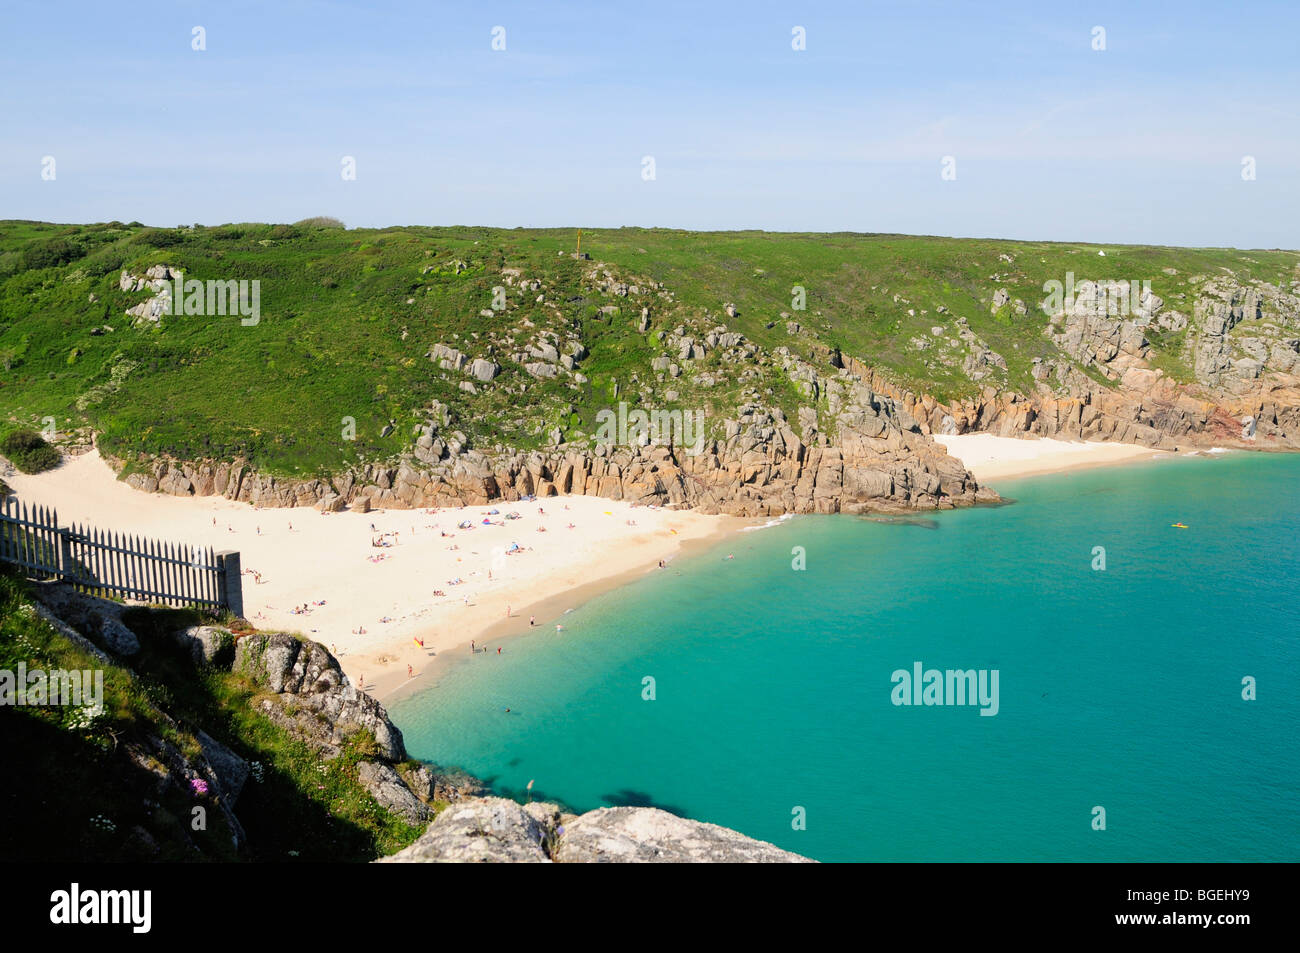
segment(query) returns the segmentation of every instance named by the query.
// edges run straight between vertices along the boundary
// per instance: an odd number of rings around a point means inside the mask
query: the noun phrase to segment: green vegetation
[[[0,443],[0,452],[13,463],[15,467],[25,473],[39,473],[57,467],[62,460],[59,451],[48,443],[36,432],[25,429],[18,429],[7,435]]]
[[[345,227],[344,223],[336,218],[325,216],[317,216],[304,219],[294,223],[295,227],[310,227],[337,228],[341,229]],[[278,226],[283,229],[286,226]]]
[[[569,230],[430,228],[345,229],[337,220],[316,217],[289,226],[253,223],[157,229],[116,222],[79,226],[0,221],[0,396],[14,426],[54,416],[63,430],[92,426],[103,450],[130,461],[167,452],[186,459],[244,457],[265,472],[301,477],[325,474],[410,451],[423,409],[439,400],[475,447],[538,448],[553,428],[592,434],[597,412],[618,402],[728,411],[757,397],[792,414],[807,398],[775,368],[756,369],[743,381],[716,349],[696,365],[717,377],[705,387],[689,375],[669,380],[650,371],[648,362],[666,351],[655,335],[683,324],[724,324],[770,351],[781,346],[822,365],[830,347],[880,369],[899,385],[946,400],[972,396],[987,383],[1029,391],[1034,358],[1061,359],[1039,307],[1049,280],[1145,279],[1168,306],[1189,313],[1200,280],[1225,274],[1290,284],[1300,259],[1295,252],[1117,246],[1084,245],[863,234],[696,233],[661,229],[586,230],[582,246],[595,262],[572,259],[576,234]],[[261,281],[261,317],[256,326],[242,326],[239,317],[166,316],[157,324],[125,315],[153,293],[119,288],[121,270],[139,276],[158,263],[181,268],[188,278]],[[589,353],[577,368],[587,379],[533,380],[511,356],[506,340],[526,344],[531,326],[580,336]],[[461,389],[465,374],[441,372],[425,355],[439,342],[501,365],[498,380],[472,394]],[[956,337],[957,317],[1008,365],[989,381],[973,382],[960,366],[968,347]],[[1189,378],[1183,336],[1157,341],[1153,362],[1180,379]],[[591,279],[596,262],[640,291],[624,298],[604,292]],[[543,291],[526,291],[502,278],[504,268],[542,281]],[[914,342],[953,340],[946,356]],[[993,312],[992,295],[1005,287],[1012,301]],[[505,287],[508,309],[491,308],[497,287]],[[796,285],[806,290],[806,311],[793,306]],[[641,306],[650,308],[649,332],[638,331]],[[345,418],[355,419],[355,439],[344,439]]]
[[[135,673],[117,665],[105,665],[58,632],[33,611],[26,583],[11,570],[0,566],[0,669],[104,669],[103,712],[72,707],[0,706],[0,761],[9,767],[10,781],[0,787],[0,815],[14,821],[0,846],[0,860],[341,860],[366,861],[409,845],[421,832],[379,806],[357,781],[357,763],[375,752],[374,740],[362,734],[350,739],[341,758],[326,762],[257,711],[258,689],[228,670],[234,646],[228,646],[208,665],[198,668],[168,634],[178,627],[215,621],[191,610],[140,608],[124,612],[124,621],[139,635],[142,647]],[[194,796],[184,786],[159,783],[171,774],[148,739],[157,738],[188,758],[200,755],[200,729],[256,765],[235,810],[247,834],[250,849],[237,855],[223,817],[211,797]],[[207,805],[207,831],[191,830],[191,810],[197,804]]]

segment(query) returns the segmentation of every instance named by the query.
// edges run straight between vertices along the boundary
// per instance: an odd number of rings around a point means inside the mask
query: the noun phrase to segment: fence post
[[[61,581],[69,581],[69,577],[73,575],[74,560],[72,555],[71,532],[68,528],[60,528],[56,530],[59,538],[59,549],[55,568],[56,577]]]
[[[242,579],[240,553],[236,551],[225,551],[217,554],[219,603],[240,618],[244,617],[244,609],[242,597]]]

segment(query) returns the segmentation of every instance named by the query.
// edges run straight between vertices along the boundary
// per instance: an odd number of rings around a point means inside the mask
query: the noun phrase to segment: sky
[[[874,232],[1114,243],[1300,249],[1300,4],[1195,2],[766,2],[394,2],[191,0],[115,4],[6,0],[0,8],[0,218],[74,222],[138,220],[153,225],[288,222],[332,214],[350,225],[620,226]],[[794,50],[795,28],[802,27],[806,49]]]

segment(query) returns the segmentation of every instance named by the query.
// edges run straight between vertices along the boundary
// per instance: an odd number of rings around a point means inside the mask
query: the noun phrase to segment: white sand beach
[[[528,606],[540,604],[554,613],[557,598],[578,589],[588,596],[594,584],[622,582],[631,575],[656,571],[659,560],[670,560],[688,543],[720,538],[743,521],[580,496],[457,508],[324,514],[313,508],[259,508],[218,497],[176,497],[138,492],[120,481],[95,451],[67,459],[59,469],[38,475],[15,474],[7,480],[22,502],[54,507],[63,526],[71,522],[241,554],[245,616],[257,628],[296,632],[332,648],[349,676],[380,698],[408,681],[408,664],[417,680],[432,668],[436,655],[459,649],[506,620],[507,608],[521,633],[528,630]]]
[[[1167,455],[1169,451],[1161,451],[1130,444],[1110,442],[1067,441],[1049,438],[1026,438],[1000,437],[985,432],[959,435],[935,435],[934,439],[947,448],[949,454],[959,459],[981,483],[1030,475],[1156,458]]]
[[[331,648],[349,675],[381,699],[402,687],[417,688],[437,667],[437,656],[468,651],[470,642],[512,635],[530,632],[529,615],[537,615],[537,630],[598,591],[654,571],[688,546],[708,544],[753,521],[641,506],[594,497],[576,496],[448,509],[323,513],[313,508],[259,508],[218,497],[179,497],[135,491],[120,481],[95,450],[66,460],[57,470],[37,475],[14,474],[7,479],[20,501],[56,508],[62,525],[74,523],[241,554],[245,616],[257,628],[297,632]],[[1125,444],[1013,438],[972,434],[935,437],[982,482],[1159,456],[1160,452]]]

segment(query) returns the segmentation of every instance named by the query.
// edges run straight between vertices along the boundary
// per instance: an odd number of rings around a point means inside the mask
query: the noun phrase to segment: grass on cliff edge
[[[598,410],[647,393],[660,406],[708,406],[723,414],[753,391],[790,413],[799,397],[787,381],[771,375],[743,386],[739,368],[717,366],[723,383],[693,392],[688,377],[657,382],[648,362],[663,351],[654,334],[705,313],[770,349],[785,345],[803,357],[832,346],[886,372],[897,384],[944,399],[974,396],[985,383],[1029,391],[1033,358],[1060,358],[1038,306],[1047,280],[1145,279],[1168,306],[1191,315],[1198,278],[1226,276],[1286,283],[1296,276],[1297,252],[1095,245],[842,233],[691,232],[632,228],[585,231],[582,248],[622,277],[654,279],[676,296],[672,306],[643,288],[639,301],[595,294],[581,279],[591,264],[570,259],[576,234],[570,229],[400,228],[367,229],[263,224],[153,228],[132,224],[63,225],[0,221],[0,402],[14,425],[55,417],[61,430],[93,427],[105,452],[124,458],[170,454],[186,459],[249,459],[259,470],[285,476],[323,475],[411,450],[417,410],[439,399],[477,446],[535,447],[554,425],[588,430]],[[550,312],[515,286],[508,288],[511,309],[495,314],[490,305],[504,266],[548,282],[567,328],[580,331],[591,355],[579,365],[589,382],[571,389],[567,379],[534,381],[506,357],[499,381],[473,395],[459,389],[463,375],[443,375],[424,355],[433,343],[449,343],[479,357],[489,334],[510,334],[527,319],[542,327]],[[261,321],[251,328],[237,318],[168,317],[158,326],[135,327],[124,313],[151,293],[119,290],[121,269],[137,275],[158,263],[181,267],[189,278],[261,280]],[[952,362],[910,344],[939,325],[951,337],[957,315],[1007,361],[1008,369],[976,385]],[[1177,378],[1189,376],[1183,339],[1155,342],[1155,363]],[[990,304],[999,287],[1028,306],[1025,316]],[[650,333],[635,329],[641,301],[651,305]],[[807,310],[793,310],[792,288],[806,288]],[[788,335],[783,310],[804,329]],[[355,439],[345,438],[345,417],[355,420]],[[738,307],[736,318],[723,317],[727,301]]]
[[[363,732],[351,739],[342,757],[327,763],[256,710],[257,688],[216,663],[196,670],[167,634],[175,628],[210,621],[192,610],[132,609],[125,619],[143,644],[134,672],[121,665],[104,666],[34,613],[27,581],[0,565],[0,669],[92,669],[104,669],[104,713],[94,720],[76,708],[0,706],[0,759],[7,777],[0,785],[0,861],[63,860],[367,861],[408,846],[421,832],[378,805],[356,780],[356,764],[374,752],[374,740]],[[237,855],[219,812],[209,803],[207,831],[190,831],[191,809],[199,802],[177,785],[159,786],[160,763],[142,767],[125,756],[124,748],[151,734],[172,743],[189,758],[200,754],[200,729],[263,769],[261,782],[250,777],[234,809],[248,837],[249,850]],[[199,851],[186,845],[187,835]]]

